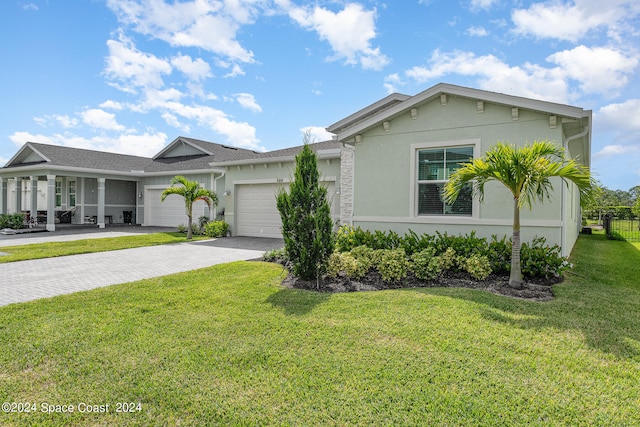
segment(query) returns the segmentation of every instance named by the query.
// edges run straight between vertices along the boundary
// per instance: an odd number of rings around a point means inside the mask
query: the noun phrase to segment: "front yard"
[[[639,247],[595,235],[580,237],[571,259],[575,266],[564,282],[554,287],[556,298],[548,302],[529,302],[470,289],[430,288],[332,294],[288,289],[279,285],[285,274],[279,265],[254,262],[238,262],[185,273],[27,303],[0,307],[0,401],[9,403],[0,414],[0,425],[525,425],[640,425],[640,316]]]

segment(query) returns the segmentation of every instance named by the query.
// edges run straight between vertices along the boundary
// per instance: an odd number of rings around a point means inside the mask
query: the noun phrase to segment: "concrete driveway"
[[[251,238],[247,237],[232,237],[220,239],[121,250],[0,264],[0,306],[96,288],[182,272],[228,262],[260,258],[266,250],[283,247],[283,241],[279,239]],[[54,236],[36,236],[26,239],[0,240],[0,253],[3,246],[32,243],[55,240]],[[113,232],[81,233],[78,238],[113,237]],[[74,240],[66,236],[63,240]]]

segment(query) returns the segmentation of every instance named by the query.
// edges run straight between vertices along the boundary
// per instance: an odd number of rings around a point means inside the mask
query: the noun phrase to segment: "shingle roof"
[[[294,156],[301,150],[302,146],[293,147],[264,153],[190,138],[180,137],[173,141],[185,141],[203,150],[203,155],[191,155],[175,157],[166,157],[152,158],[46,144],[28,142],[10,162],[0,170],[20,167],[40,165],[53,167],[87,169],[128,173],[137,172],[152,173],[211,169],[211,163],[222,164],[226,162],[258,160],[267,158]],[[42,161],[33,161],[29,163],[17,161],[20,153],[30,148],[44,158]],[[314,151],[341,147],[338,141],[326,141],[310,145]]]

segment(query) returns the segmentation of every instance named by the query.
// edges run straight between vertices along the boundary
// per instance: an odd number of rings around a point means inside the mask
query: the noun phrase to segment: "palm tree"
[[[168,195],[175,194],[183,197],[185,201],[185,209],[188,219],[187,240],[192,240],[192,211],[193,205],[196,201],[201,200],[205,202],[210,209],[218,204],[218,199],[216,193],[210,190],[204,188],[196,181],[189,181],[183,176],[175,176],[171,182],[172,186],[165,189],[161,195],[161,201],[165,200]],[[177,184],[181,184],[181,186],[173,186]]]
[[[514,201],[514,210],[511,267],[509,285],[515,288],[522,288],[522,276],[520,260],[521,241],[520,236],[520,209],[525,206],[532,208],[532,204],[536,199],[541,202],[550,197],[552,187],[550,177],[560,177],[566,182],[570,181],[575,183],[583,200],[588,199],[594,182],[591,177],[588,168],[579,164],[573,159],[567,159],[562,148],[548,141],[537,141],[520,148],[500,142],[483,156],[463,165],[451,176],[444,189],[444,196],[449,203],[453,203],[465,186],[474,183],[473,188],[474,193],[482,202],[484,195],[484,187],[487,182],[498,181],[511,191]]]

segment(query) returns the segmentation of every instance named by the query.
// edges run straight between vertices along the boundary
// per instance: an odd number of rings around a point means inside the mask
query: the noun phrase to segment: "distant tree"
[[[175,176],[171,182],[171,186],[164,190],[161,196],[161,201],[164,201],[170,195],[175,194],[184,198],[185,206],[185,212],[188,217],[187,240],[192,240],[192,218],[193,204],[199,200],[204,201],[210,209],[218,204],[218,199],[216,193],[210,190],[204,188],[196,181],[191,181],[182,176]],[[181,186],[174,186],[178,184]]]
[[[465,164],[455,172],[445,186],[444,193],[447,202],[452,204],[466,185],[473,184],[473,193],[483,200],[485,183],[492,181],[500,182],[513,194],[514,210],[511,267],[509,285],[515,288],[522,288],[522,275],[520,257],[521,244],[520,233],[520,208],[527,206],[531,208],[535,200],[542,201],[550,196],[552,188],[550,178],[558,177],[576,184],[582,196],[586,198],[590,197],[592,182],[588,169],[571,159],[567,159],[562,148],[548,141],[537,141],[519,148],[503,143],[496,144],[482,157]]]
[[[633,204],[636,204],[640,198],[640,185],[638,185],[633,187],[628,191],[630,198]]]
[[[277,195],[277,207],[282,220],[282,232],[285,244],[285,250],[293,266],[293,273],[300,278],[307,280],[318,279],[320,274],[324,271],[329,255],[333,252],[334,246],[330,208],[327,198],[327,189],[319,184],[319,174],[316,155],[309,146],[309,134],[306,134],[302,151],[296,157],[296,167],[293,181],[290,185],[288,194],[283,188]]]

